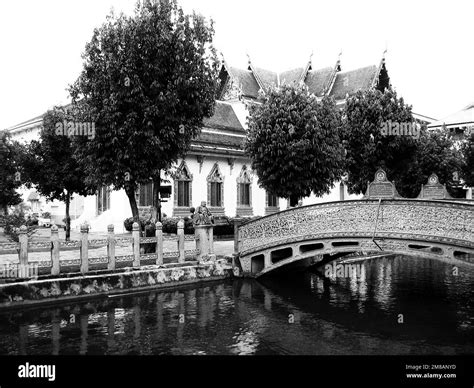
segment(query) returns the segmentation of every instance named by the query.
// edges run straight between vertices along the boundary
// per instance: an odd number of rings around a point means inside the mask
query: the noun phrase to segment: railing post
[[[199,251],[199,254],[197,256],[199,262],[206,262],[210,260],[215,260],[216,256],[213,252],[213,225],[206,224],[202,225],[195,225],[195,233],[196,247]]]
[[[178,263],[184,263],[185,261],[185,252],[184,245],[185,241],[184,230],[184,221],[180,220],[177,225],[178,248],[179,254]]]
[[[140,265],[140,227],[138,223],[134,221],[133,226],[132,234],[133,240],[133,254],[134,256],[133,267],[139,267]]]
[[[237,254],[239,250],[238,243],[239,243],[238,228],[241,222],[240,216],[236,216],[234,220],[234,253],[236,253]]]
[[[213,227],[215,226],[211,224],[208,230],[209,246],[209,254],[212,255],[214,254],[214,246]]]
[[[83,273],[87,273],[89,269],[88,254],[88,236],[89,226],[86,224],[82,224],[80,230],[81,228],[81,238],[80,259],[81,257],[80,272]]]
[[[52,264],[51,271],[51,275],[59,275],[60,273],[60,244],[59,239],[58,226],[56,225],[52,225],[51,228],[51,242],[52,246],[51,253],[51,260]]]
[[[20,245],[19,262],[19,269],[18,274],[20,278],[27,277],[28,261],[28,242],[27,227],[24,225],[22,225],[19,230],[19,241]]]
[[[107,229],[108,231],[108,244],[107,248],[108,264],[107,269],[110,270],[114,270],[116,265],[115,262],[115,243],[114,226],[113,224],[109,224]]]
[[[155,235],[157,240],[156,245],[156,250],[157,256],[156,265],[162,265],[163,263],[163,240],[162,223],[158,221],[156,224],[156,228]]]

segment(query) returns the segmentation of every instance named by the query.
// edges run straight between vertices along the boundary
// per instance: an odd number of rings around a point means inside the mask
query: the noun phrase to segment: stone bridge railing
[[[125,267],[139,268],[140,266],[154,264],[159,266],[170,262],[183,263],[187,260],[196,260],[200,263],[215,259],[212,238],[212,226],[203,226],[193,235],[184,235],[184,223],[181,219],[177,226],[177,234],[171,236],[162,234],[162,226],[160,222],[156,223],[155,237],[142,237],[138,223],[134,223],[131,236],[115,236],[113,224],[109,226],[107,237],[99,239],[89,239],[89,230],[87,225],[81,225],[81,235],[79,240],[64,241],[59,239],[58,227],[54,224],[51,228],[51,236],[49,241],[36,241],[29,239],[26,226],[22,226],[19,231],[19,242],[0,243],[0,259],[2,254],[18,253],[18,263],[3,265],[1,277],[6,278],[28,278],[35,277],[39,274],[46,274],[57,275],[68,272],[78,272],[85,274],[92,270],[101,269],[113,270]],[[45,252],[44,258],[32,261],[28,258],[31,251],[38,252]],[[164,241],[173,241],[176,245],[177,251],[164,251]],[[76,250],[75,258],[65,259],[61,257],[64,251]],[[91,252],[101,248],[107,249],[105,255],[91,257]],[[194,241],[197,248],[185,250],[185,241]],[[124,250],[129,251],[124,254]]]
[[[303,241],[341,239],[348,238],[365,240],[356,250],[370,250],[375,247],[377,240],[387,239],[392,241],[393,251],[405,251],[403,244],[397,247],[397,241],[409,240],[413,242],[435,242],[454,249],[460,249],[469,252],[474,252],[474,205],[459,202],[395,199],[393,200],[362,200],[333,202],[294,208],[259,219],[240,226],[238,230],[238,249],[241,259],[275,247],[298,243]]]

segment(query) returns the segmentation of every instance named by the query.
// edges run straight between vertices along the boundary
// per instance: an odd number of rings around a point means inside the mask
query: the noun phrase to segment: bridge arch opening
[[[271,262],[274,264],[278,262],[289,258],[293,256],[293,249],[290,247],[286,247],[288,248],[284,248],[276,250],[271,252]]]
[[[335,247],[355,246],[359,246],[359,242],[355,241],[334,241],[333,243],[332,241],[332,246]]]
[[[315,243],[313,244],[309,244],[301,245],[299,249],[300,251],[300,253],[308,253],[312,251],[316,251],[319,250],[324,249],[324,244],[322,243]]]
[[[444,255],[444,251],[442,248],[434,246],[426,245],[412,244],[408,244],[408,248],[412,250],[423,251],[440,255]]]
[[[262,254],[254,256],[251,259],[251,273],[253,274],[258,273],[264,269],[264,255]]]
[[[463,260],[474,263],[474,254],[471,254],[468,252],[457,250],[456,249],[453,253],[454,258]]]
[[[430,247],[426,245],[410,244],[407,246],[411,249],[415,249],[419,250],[428,248]]]

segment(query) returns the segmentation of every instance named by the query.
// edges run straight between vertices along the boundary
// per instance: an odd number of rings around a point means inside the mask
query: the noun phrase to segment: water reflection
[[[327,279],[317,273],[309,272],[286,274],[261,281],[238,280],[169,292],[160,292],[131,296],[117,297],[54,307],[0,313],[0,354],[460,354],[474,354],[474,327],[473,296],[474,272],[468,268],[460,268],[458,275],[454,277],[452,267],[446,264],[427,260],[402,257],[374,259],[363,263],[359,277]],[[398,323],[397,316],[403,314],[404,324]]]

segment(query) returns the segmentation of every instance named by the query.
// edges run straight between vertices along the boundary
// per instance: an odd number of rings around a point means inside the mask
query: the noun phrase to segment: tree
[[[110,15],[102,27],[95,30],[92,39],[86,46],[84,67],[80,76],[70,90],[74,103],[83,105],[88,116],[96,125],[96,137],[91,141],[84,141],[77,155],[87,169],[90,181],[114,186],[115,189],[124,189],[129,199],[133,217],[138,222],[138,210],[135,194],[138,185],[152,180],[154,184],[153,201],[153,219],[161,219],[159,192],[162,179],[162,172],[167,172],[179,157],[183,157],[189,148],[191,140],[199,134],[204,118],[213,115],[217,86],[218,63],[212,40],[214,32],[212,22],[208,25],[205,19],[198,14],[186,15],[174,0],[145,0],[137,3],[134,17]]]
[[[9,134],[5,131],[0,131],[0,208],[6,216],[8,207],[21,203],[21,196],[16,190],[21,186],[22,182],[21,167],[19,163],[19,157],[21,156],[22,146],[17,142],[12,142]]]
[[[257,173],[260,185],[274,195],[285,198],[289,198],[292,205],[296,204],[300,197],[309,196],[312,191],[317,197],[328,193],[336,180],[340,178],[342,174],[344,151],[340,139],[341,117],[333,100],[325,97],[320,102],[308,92],[306,85],[284,85],[280,88],[273,88],[263,98],[262,104],[250,106],[249,129],[245,145],[245,151],[252,161],[252,167]]]
[[[398,98],[396,92],[386,88],[384,92],[372,90],[360,91],[346,100],[344,111],[344,143],[347,151],[345,167],[348,174],[348,192],[357,194],[364,193],[368,182],[373,180],[377,168],[383,168],[391,180],[400,181],[402,176],[406,176],[405,171],[413,164],[418,141],[413,136],[385,135],[381,131],[384,123],[412,124],[413,120],[411,112],[411,107],[405,104],[403,98]],[[405,194],[402,187],[400,192],[401,196]]]
[[[73,132],[69,132],[71,129],[75,131],[76,124],[83,124],[78,120],[79,114],[71,107],[64,108],[58,107],[47,112],[43,117],[43,127],[40,133],[40,141],[34,140],[27,146],[27,153],[23,156],[22,165],[29,186],[34,185],[38,192],[49,200],[58,200],[64,202],[66,207],[66,240],[70,239],[70,220],[69,207],[74,193],[83,196],[95,193],[96,187],[86,184],[86,176],[84,166],[74,158],[76,144],[73,138]],[[79,135],[74,131],[74,137]]]
[[[462,169],[463,163],[461,153],[456,149],[453,139],[441,132],[427,131],[426,127],[415,123],[411,111],[411,106],[405,104],[403,98],[398,98],[395,91],[386,89],[383,93],[377,90],[359,91],[353,96],[347,99],[344,115],[345,144],[347,149],[346,162],[346,169],[348,173],[348,186],[349,192],[359,194],[365,192],[368,181],[372,181],[376,170],[381,167],[386,171],[388,177],[395,182],[397,190],[401,196],[411,198],[416,197],[420,191],[421,185],[426,183],[432,172],[437,174],[441,182],[446,183],[450,195],[457,196],[456,190],[451,187],[457,184],[453,180],[453,173]],[[396,127],[399,133],[392,134],[392,128],[389,133],[386,126]]]
[[[464,163],[462,170],[462,177],[468,187],[474,187],[474,129],[471,128],[466,136],[466,140],[463,144],[461,149],[462,151]]]
[[[397,189],[402,196],[414,198],[419,194],[422,184],[426,184],[429,176],[433,173],[437,175],[441,183],[446,184],[447,190],[452,196],[456,197],[459,194],[452,188],[459,183],[454,180],[454,172],[460,172],[463,167],[463,161],[461,152],[455,146],[453,139],[448,135],[442,131],[429,131],[423,130],[419,139],[416,144],[416,148],[413,160],[398,176],[397,183]]]

